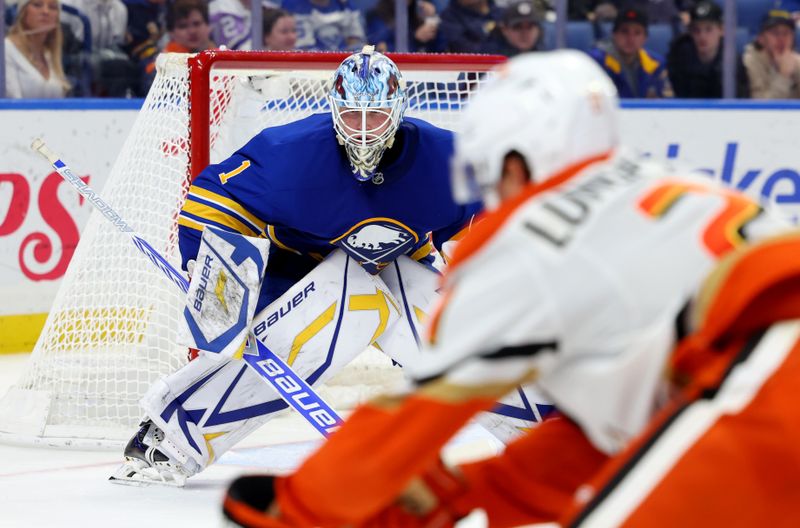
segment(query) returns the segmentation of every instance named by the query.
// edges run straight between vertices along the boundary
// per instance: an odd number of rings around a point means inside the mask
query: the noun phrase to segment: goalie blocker
[[[228,232],[208,226],[203,232],[194,271],[187,294],[186,303],[178,335],[179,343],[224,357],[241,357],[246,344],[268,258],[269,244],[268,240]]]

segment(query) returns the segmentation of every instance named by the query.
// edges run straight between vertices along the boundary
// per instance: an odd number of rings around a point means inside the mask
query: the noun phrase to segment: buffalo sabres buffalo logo
[[[405,253],[417,243],[419,238],[415,232],[401,223],[388,218],[374,218],[359,223],[344,234],[331,242],[340,247],[359,262],[369,273],[376,274],[400,255]]]

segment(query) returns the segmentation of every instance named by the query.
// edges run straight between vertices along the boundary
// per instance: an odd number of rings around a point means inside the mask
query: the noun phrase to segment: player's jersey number
[[[248,168],[250,167],[251,163],[249,160],[244,160],[239,166],[232,170],[228,172],[224,172],[219,174],[219,178],[222,185],[226,184],[228,180],[240,174]]]

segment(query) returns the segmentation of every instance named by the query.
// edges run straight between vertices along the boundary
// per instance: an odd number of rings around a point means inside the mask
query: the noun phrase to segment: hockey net
[[[92,212],[25,373],[0,402],[0,438],[8,442],[87,447],[113,447],[128,439],[141,417],[138,400],[155,380],[175,370],[186,363],[186,348],[176,344],[176,331],[184,300],[182,294],[133,248],[131,242],[96,212]],[[180,267],[176,220],[192,177],[209,163],[223,160],[262,128],[288,123],[312,114],[329,111],[326,96],[332,72],[347,54],[212,51],[196,55],[168,54],[159,56],[157,76],[101,194],[121,216],[176,267]],[[410,103],[406,115],[423,118],[443,128],[457,129],[459,110],[486,78],[486,71],[503,59],[490,56],[392,54],[406,80]],[[369,350],[319,391],[336,408],[350,408],[401,375],[381,353]]]

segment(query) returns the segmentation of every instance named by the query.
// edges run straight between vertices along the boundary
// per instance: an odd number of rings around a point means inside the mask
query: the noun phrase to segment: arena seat
[[[673,38],[673,30],[670,24],[651,24],[648,29],[648,37],[644,47],[664,57],[668,54],[669,46]]]

